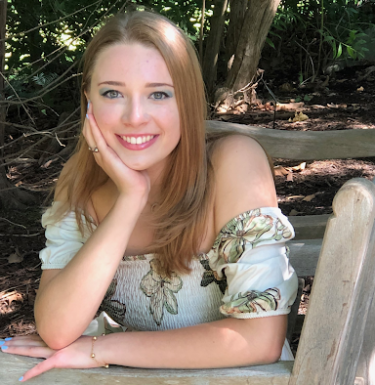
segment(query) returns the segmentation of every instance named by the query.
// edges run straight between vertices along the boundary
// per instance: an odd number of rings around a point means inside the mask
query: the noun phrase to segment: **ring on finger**
[[[97,153],[99,152],[99,149],[97,147],[91,148],[93,147],[88,147],[88,150],[92,152]]]

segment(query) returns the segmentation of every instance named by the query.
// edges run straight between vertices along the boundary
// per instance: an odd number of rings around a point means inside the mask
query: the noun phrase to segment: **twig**
[[[33,237],[41,235],[44,233],[44,230],[37,233],[29,234],[10,234],[0,233],[0,236],[4,236],[19,237]]]
[[[16,34],[10,35],[4,39],[0,39],[0,42],[8,40],[18,36],[24,35],[28,33],[46,26],[57,23],[78,13],[99,3],[103,2],[103,0],[98,0],[98,1],[76,11],[68,15],[47,23],[39,25],[30,29],[29,30],[20,32]]]
[[[315,69],[313,60],[309,52],[301,45],[296,41],[295,41],[297,45],[305,51],[309,58],[311,62],[313,75],[312,78],[315,79]]]
[[[44,89],[44,92],[33,97],[28,99],[26,99],[21,102],[15,102],[7,100],[8,101],[0,101],[0,104],[18,105],[23,103],[32,101],[37,100],[41,98],[48,93],[66,82],[72,78],[79,76],[78,74],[74,74],[69,77],[65,79],[60,83],[56,85],[53,87]],[[73,63],[73,65],[71,66],[59,77],[56,79],[58,80],[64,77],[64,75],[70,71],[77,63]]]
[[[57,135],[57,133],[55,133],[55,137],[57,141],[61,147],[66,147],[66,145],[64,144],[62,144]]]
[[[2,300],[10,296],[15,294],[16,293],[20,294],[22,296],[21,294],[16,291],[13,291],[6,294],[2,295],[1,294],[0,300]],[[23,284],[22,286],[24,286]]]
[[[57,59],[62,55],[68,50],[68,47],[63,46],[50,53],[46,56],[26,65],[19,70],[14,73],[17,74],[21,72],[22,70],[27,68],[41,61],[47,60],[50,56],[54,55],[58,51],[62,50],[61,52],[52,59],[47,61],[42,67],[40,67],[35,71],[26,77],[25,80],[29,79],[35,75],[50,64]],[[92,30],[95,26],[101,22],[101,19],[97,19],[96,22],[76,36],[72,39],[72,43],[79,39],[81,36]],[[117,0],[103,15],[102,17],[106,16],[118,2],[120,0]],[[89,18],[90,18],[97,8],[90,14]],[[87,21],[84,27],[87,25],[88,19]]]
[[[5,218],[0,217],[0,220],[3,220],[12,224],[16,226],[22,227],[22,228],[26,229],[28,228],[24,226],[13,222]]]
[[[1,71],[0,70],[0,75],[13,91],[15,95],[20,102],[22,106],[29,118],[36,127],[34,119],[32,118],[28,110],[25,105],[21,100],[18,94],[14,88],[10,83],[6,77],[5,77]],[[36,130],[35,127],[34,130]]]

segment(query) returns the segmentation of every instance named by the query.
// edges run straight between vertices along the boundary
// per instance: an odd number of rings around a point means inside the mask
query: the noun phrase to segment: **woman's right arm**
[[[94,116],[90,113],[90,124],[85,123],[86,139],[90,134],[90,143],[94,142],[99,149],[99,153],[94,155],[97,162],[115,183],[119,194],[115,203],[105,218],[65,268],[58,270],[45,271],[42,276],[34,308],[35,318],[38,332],[44,341],[53,349],[62,349],[80,337],[95,315],[105,295],[123,255],[134,227],[147,200],[150,187],[147,174],[129,169],[108,146],[96,124]]]
[[[81,336],[96,313],[112,280],[126,248],[128,241],[142,208],[134,199],[120,196],[104,220],[75,256],[64,269],[58,271],[54,270],[42,277],[35,305],[35,317],[38,331],[43,340],[53,349],[60,349],[68,345]]]

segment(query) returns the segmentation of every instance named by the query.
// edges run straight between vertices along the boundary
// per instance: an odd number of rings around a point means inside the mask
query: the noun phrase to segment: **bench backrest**
[[[315,384],[334,385],[353,385],[364,337],[366,322],[369,313],[375,286],[375,186],[370,180],[355,178],[344,184],[334,199],[333,206],[334,214],[328,222],[318,263],[308,311],[304,324],[291,379],[289,385]]]

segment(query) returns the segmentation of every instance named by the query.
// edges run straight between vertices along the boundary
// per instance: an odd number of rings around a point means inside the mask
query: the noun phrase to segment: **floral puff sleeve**
[[[296,296],[298,284],[298,278],[288,259],[288,250],[284,243],[294,237],[294,230],[287,218],[281,212],[279,208],[267,207],[249,211],[239,215],[224,226],[216,240],[213,249],[208,253],[211,267],[221,279],[226,278],[227,282],[227,288],[222,299],[224,303],[219,309],[222,314],[242,319],[265,317],[276,315],[288,314]]]

